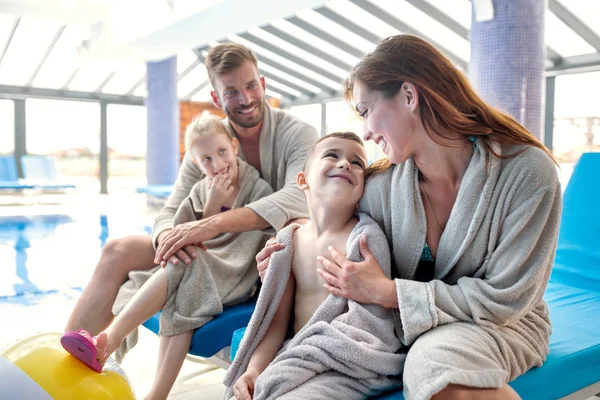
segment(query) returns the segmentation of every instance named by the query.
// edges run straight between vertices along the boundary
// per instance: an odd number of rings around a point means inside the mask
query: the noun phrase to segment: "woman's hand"
[[[233,389],[234,395],[236,400],[252,400],[254,392],[254,387],[259,374],[255,371],[249,369],[238,379],[234,385]]]
[[[270,260],[270,256],[275,252],[285,248],[285,245],[277,242],[275,237],[271,237],[266,243],[264,248],[256,255],[257,267],[261,281],[263,281],[266,274],[267,270]]]
[[[353,262],[349,260],[332,247],[328,247],[334,262],[331,261],[321,256],[317,257],[318,261],[324,266],[318,269],[320,276],[326,281],[325,288],[332,294],[350,299],[365,304],[379,304],[390,303],[391,299],[386,298],[392,296],[390,292],[391,286],[394,282],[386,277],[377,261],[368,248],[366,237],[362,236],[359,243],[360,251],[364,259],[362,262]],[[393,291],[395,294],[395,285],[393,285]]]

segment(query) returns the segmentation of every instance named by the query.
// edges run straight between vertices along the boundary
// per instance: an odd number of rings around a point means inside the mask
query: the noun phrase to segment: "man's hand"
[[[171,257],[170,261],[175,265],[179,264],[179,262],[183,262],[188,265],[190,265],[192,259],[196,258],[196,252],[193,246],[187,245],[189,246],[185,246]],[[164,240],[167,235],[173,229],[166,229],[159,234],[157,238],[157,249],[160,245]],[[162,267],[166,267],[166,261],[160,263]]]
[[[228,175],[218,175],[210,180],[207,191],[207,202],[218,209],[220,209],[228,198],[233,192],[234,190],[231,179]]]
[[[180,255],[184,257],[191,251],[195,254],[194,246],[207,250],[202,243],[217,236],[220,232],[216,230],[213,217],[198,221],[194,221],[178,225],[166,233],[160,242],[157,248],[154,262],[163,266],[169,261],[177,265],[177,259],[181,259]]]

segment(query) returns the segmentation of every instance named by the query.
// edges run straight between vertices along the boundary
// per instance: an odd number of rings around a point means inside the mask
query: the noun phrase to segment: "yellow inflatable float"
[[[108,400],[116,399],[123,400],[129,400],[135,397],[124,373],[116,363],[107,363],[102,373],[97,373],[80,362],[65,351],[60,343],[61,333],[40,333],[17,342],[0,352],[0,399],[26,399],[31,400],[44,399],[67,400],[71,399]]]

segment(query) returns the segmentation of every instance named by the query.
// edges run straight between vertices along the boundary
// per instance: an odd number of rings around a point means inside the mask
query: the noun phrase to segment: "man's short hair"
[[[332,138],[337,138],[349,140],[353,141],[359,144],[364,148],[364,144],[362,140],[359,136],[352,132],[346,131],[342,132],[335,132],[324,136],[319,139],[312,147],[308,153],[303,166],[303,170],[305,173],[309,162],[313,155],[315,149],[318,144],[325,140]]]
[[[212,48],[207,55],[205,63],[210,81],[214,89],[215,87],[215,78],[221,75],[229,73],[237,69],[246,61],[250,61],[258,68],[257,59],[254,53],[249,49],[241,44],[228,42],[220,44]]]
[[[193,119],[191,123],[187,126],[185,134],[185,147],[186,151],[189,151],[195,139],[220,134],[226,135],[231,140],[233,138],[225,126],[221,118],[212,114],[207,111],[204,111]]]

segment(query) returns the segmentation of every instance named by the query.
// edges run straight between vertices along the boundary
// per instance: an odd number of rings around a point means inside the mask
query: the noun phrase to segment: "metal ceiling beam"
[[[9,48],[15,33],[17,29],[21,19],[22,18],[18,17],[13,24],[13,26],[7,40],[4,48],[1,54],[0,55],[0,66],[2,62],[5,55]]]
[[[313,35],[354,56],[361,59],[364,54],[362,51],[344,42],[332,35],[323,31],[317,27],[297,17],[293,16],[285,19],[287,21],[308,32]]]
[[[266,31],[284,41],[328,62],[344,70],[349,70],[353,67],[351,65],[334,57],[327,53],[295,37],[272,25],[261,26],[260,28]]]
[[[578,35],[592,46],[596,51],[600,53],[600,37],[568,9],[557,0],[548,0],[548,9],[555,15]]]
[[[468,64],[466,61],[454,53],[417,30],[408,25],[378,6],[365,0],[348,0],[365,11],[371,14],[389,25],[402,32],[419,36],[424,38],[442,52],[454,63],[460,67],[463,71],[467,71]]]
[[[66,26],[62,25],[58,30],[55,35],[52,41],[48,47],[42,59],[30,77],[26,85],[27,86],[32,86],[35,79],[39,73],[42,67],[58,41],[64,31]]]
[[[289,87],[302,93],[306,95],[311,96],[315,95],[316,93],[309,90],[304,87],[294,83],[279,75],[273,72],[261,71],[261,74],[265,76],[266,78],[271,79],[277,82]]]
[[[258,57],[259,61],[264,63],[289,75],[293,76],[314,86],[328,93],[334,92],[334,89],[314,79],[309,77],[302,73],[291,68],[289,68],[265,55],[261,54],[257,52]],[[226,39],[218,42],[223,43],[230,42],[230,40]]]
[[[73,100],[98,102],[102,101],[107,103],[131,105],[143,105],[145,100],[141,97],[116,95],[101,93],[94,93],[75,91],[50,89],[27,87],[0,85],[0,98],[11,99],[40,98],[64,100]]]
[[[116,71],[113,71],[106,77],[94,92],[96,93],[100,93],[102,90],[107,84],[114,76],[116,73]]]
[[[184,77],[197,67],[198,65],[202,64],[202,60],[199,58],[197,58],[194,62],[178,75],[176,79],[176,82],[178,82]]]
[[[187,101],[189,101],[191,98],[193,96],[209,84],[209,80],[207,79],[204,81],[198,86],[194,89],[187,95],[182,98],[182,100]]]
[[[563,58],[561,63],[552,67],[546,69],[545,76],[554,76],[563,74],[567,74],[600,71],[600,54],[596,53]]]
[[[563,57],[557,52],[552,48],[550,46],[546,46],[546,55],[549,60],[555,65],[557,65],[563,62]]]
[[[332,21],[342,26],[353,33],[360,37],[376,45],[382,38],[368,30],[344,17],[339,14],[333,10],[325,6],[314,10],[316,12],[327,18]]]
[[[469,30],[442,11],[433,5],[425,1],[421,0],[405,0],[409,3],[416,8],[435,20],[451,30],[453,32],[464,39],[469,40]]]
[[[125,93],[125,96],[132,96],[133,94],[139,87],[141,85],[145,82],[147,77],[145,73],[144,76],[139,80],[136,83],[132,88]]]
[[[343,78],[313,64],[308,62],[301,58],[287,51],[277,47],[262,39],[250,33],[240,33],[238,36],[267,50],[278,55],[315,73],[335,82],[340,82]]]
[[[62,88],[62,90],[67,90],[68,87],[77,74],[79,73],[80,69],[81,68],[76,68],[71,74],[65,83]]]
[[[344,96],[342,91],[338,91],[331,93],[321,93],[317,95],[310,98],[305,97],[301,97],[294,99],[281,99],[281,108],[288,108],[296,106],[308,105],[312,104],[325,103],[331,101],[339,100],[343,100]]]
[[[269,85],[271,86],[267,86],[269,90],[273,91],[279,94],[285,98],[292,100],[296,98],[298,96],[283,88],[277,87],[273,85]]]
[[[267,89],[272,92],[279,94],[280,97],[281,95],[280,101],[292,101],[296,99],[296,97],[286,92],[284,92],[277,88],[275,88],[272,86],[267,86]]]

